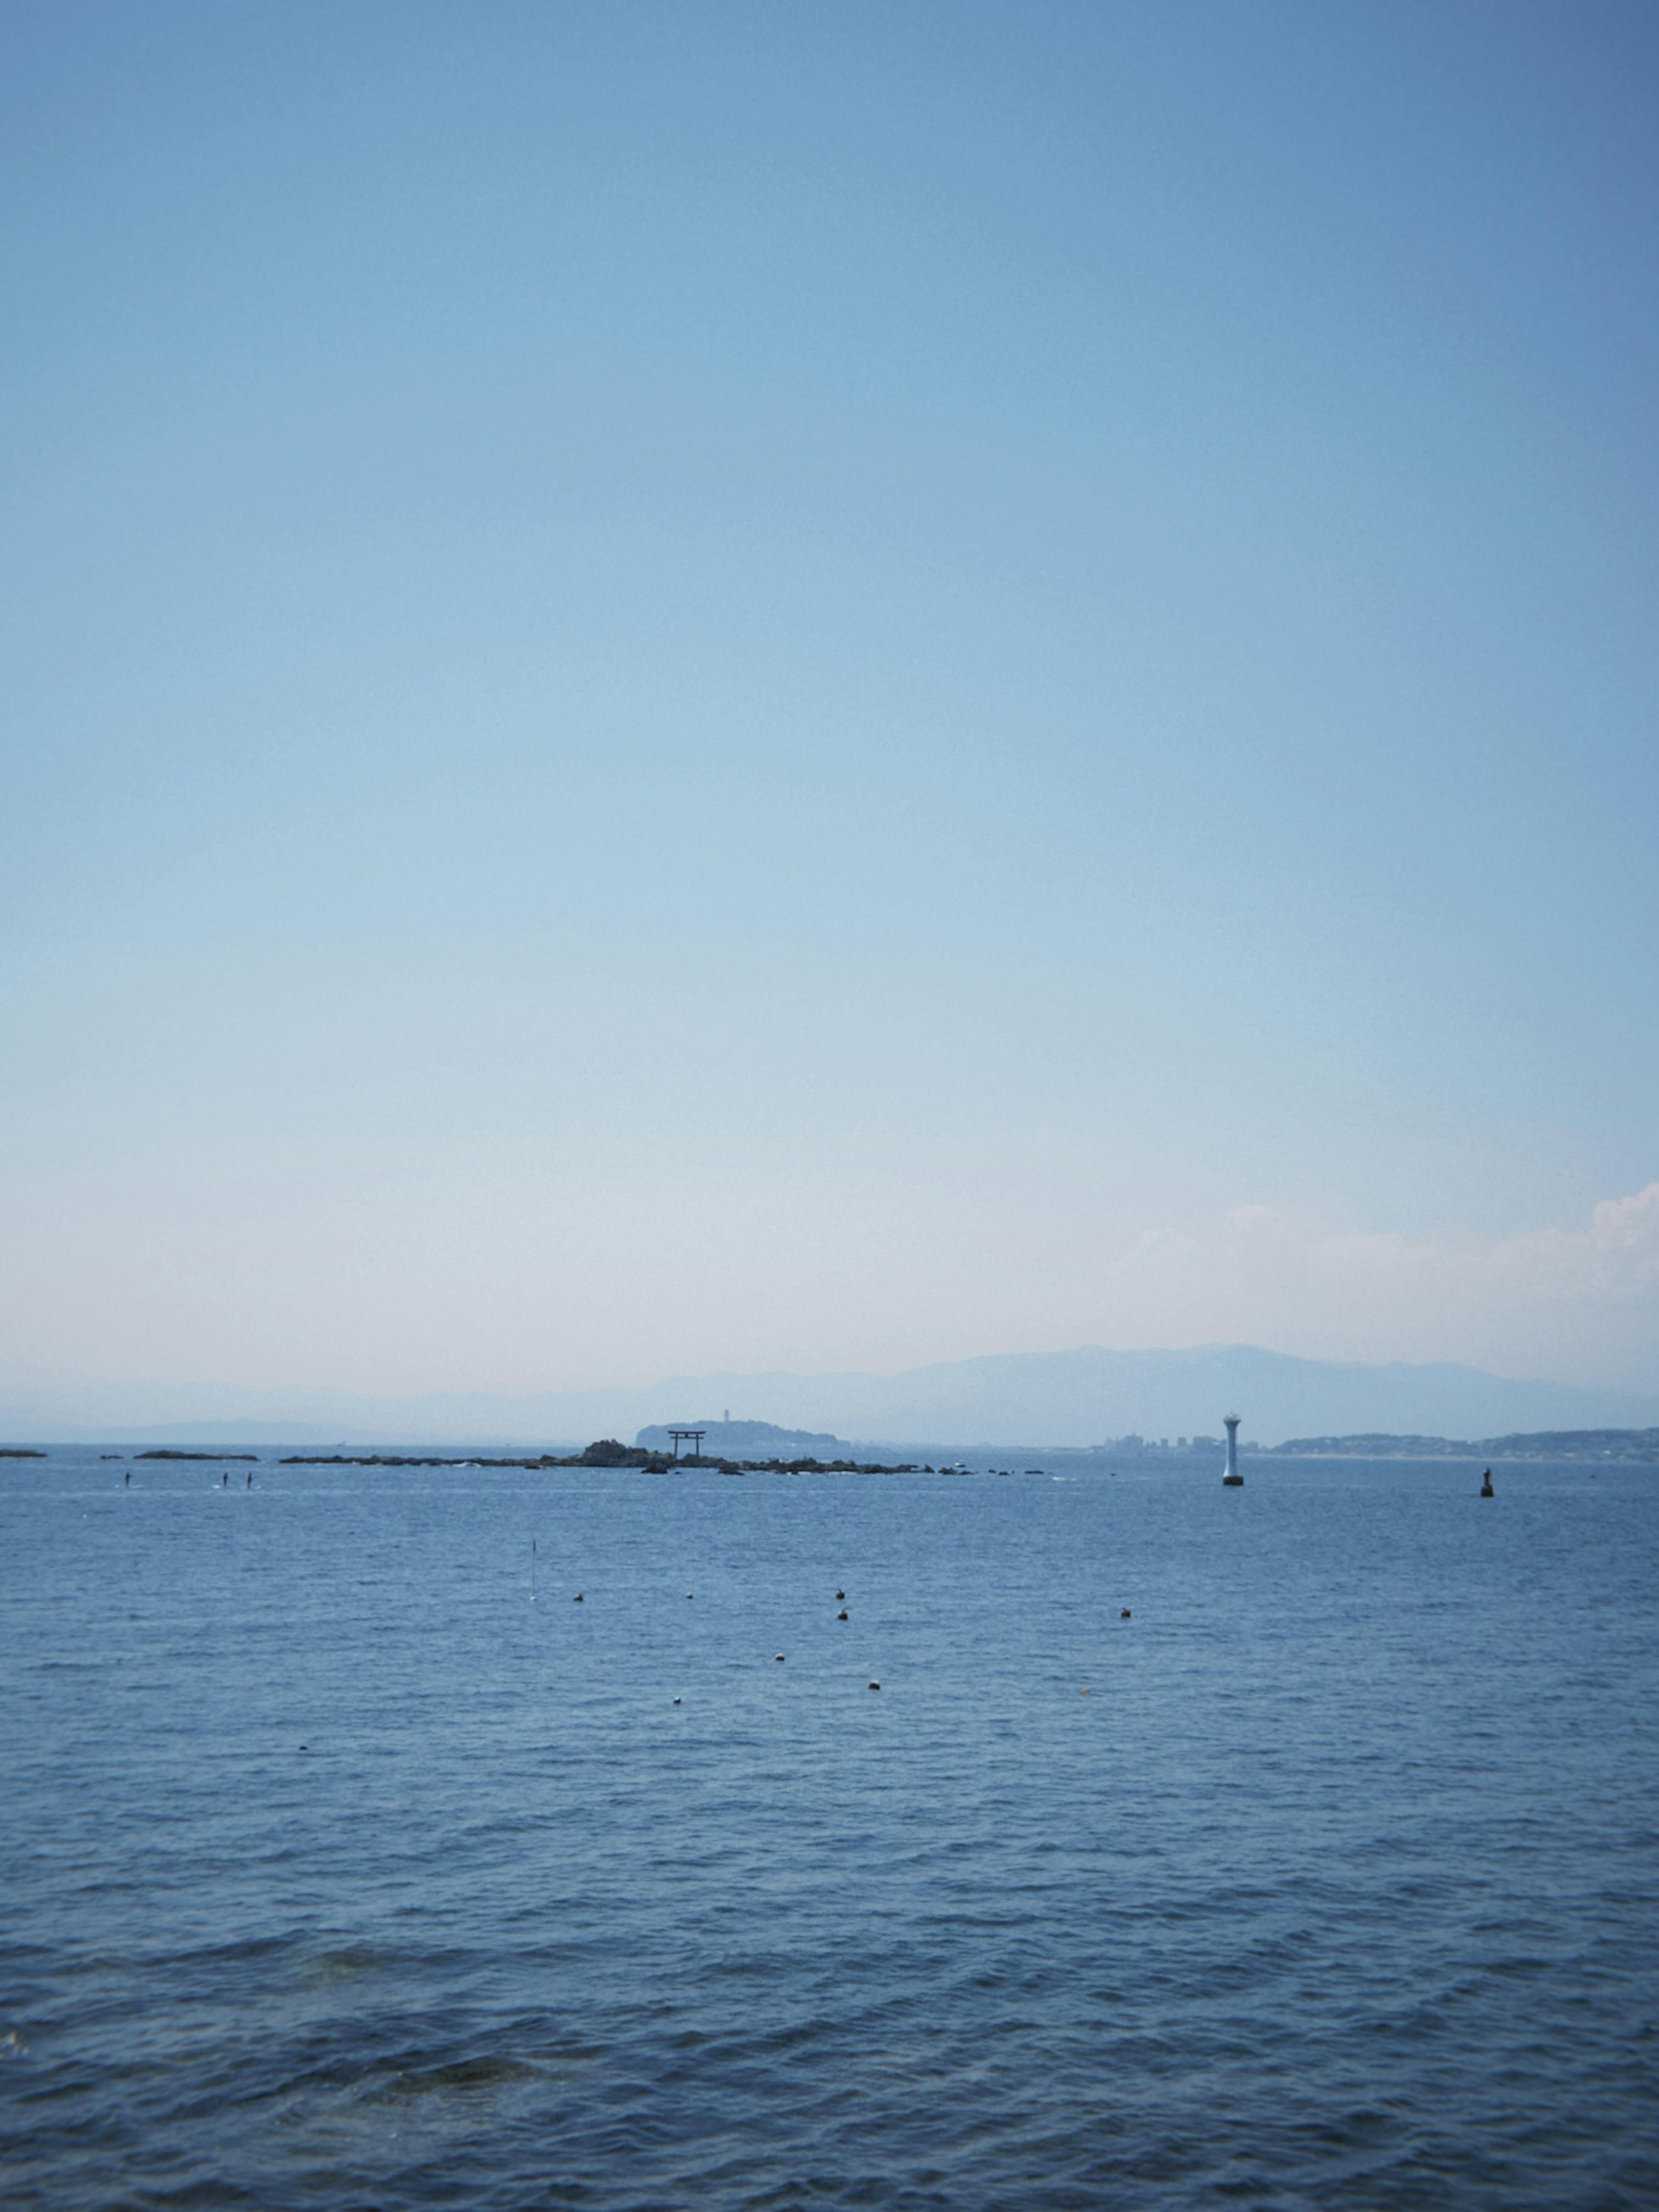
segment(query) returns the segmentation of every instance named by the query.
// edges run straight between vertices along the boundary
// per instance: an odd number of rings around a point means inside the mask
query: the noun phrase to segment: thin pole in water
[[[532,1537],[532,1589],[531,1596],[532,1604],[537,1601],[537,1553],[536,1541]]]

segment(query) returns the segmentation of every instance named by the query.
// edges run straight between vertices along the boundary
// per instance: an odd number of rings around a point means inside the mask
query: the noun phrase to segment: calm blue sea
[[[1492,1504],[1467,1465],[1248,1462],[1241,1492],[1206,1462],[1054,1480],[387,1472],[297,1468],[159,1465],[64,1451],[0,1469],[0,2195],[8,2207],[660,2208],[1353,2207],[1613,2211],[1659,2202],[1659,1472],[1501,1466]]]

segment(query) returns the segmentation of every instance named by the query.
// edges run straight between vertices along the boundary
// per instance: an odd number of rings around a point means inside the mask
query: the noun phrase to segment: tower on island
[[[1244,1477],[1238,1472],[1237,1460],[1237,1433],[1242,1418],[1236,1414],[1223,1417],[1227,1436],[1225,1469],[1223,1478],[1224,1486],[1242,1487]]]

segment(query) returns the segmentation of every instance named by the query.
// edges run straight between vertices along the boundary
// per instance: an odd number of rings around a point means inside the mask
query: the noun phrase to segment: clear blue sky
[[[987,1351],[1245,1339],[1310,1353],[1434,1358],[1659,1388],[1659,756],[1654,742],[1659,529],[1659,14],[1648,5],[434,5],[13,4],[2,14],[4,958],[0,1007],[0,1370],[389,1389],[566,1387],[708,1368],[894,1366]]]

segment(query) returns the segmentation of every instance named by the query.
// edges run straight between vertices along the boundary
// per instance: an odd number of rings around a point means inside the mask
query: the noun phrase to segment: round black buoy
[[[1131,1609],[1126,1607],[1121,1609],[1120,1614],[1121,1620],[1128,1620],[1132,1617]]]
[[[846,1622],[849,1617],[846,1609],[842,1608],[838,1613],[836,1617],[839,1621]]]
[[[783,1663],[786,1658],[786,1655],[782,1653],[775,1654],[775,1659],[778,1663]]]
[[[838,1601],[844,1601],[846,1594],[843,1590],[838,1589],[836,1594],[836,1597]]]
[[[579,1592],[574,1595],[573,1602],[577,1603],[580,1603],[584,1601],[584,1597],[582,1593]]]
[[[879,1681],[872,1680],[868,1684],[869,1689],[873,1692],[878,1692],[882,1686]]]

